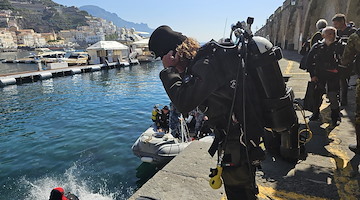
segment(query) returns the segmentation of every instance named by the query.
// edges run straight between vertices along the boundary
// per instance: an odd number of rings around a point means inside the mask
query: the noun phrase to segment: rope
[[[307,128],[303,129],[302,130],[298,132],[298,136],[299,142],[302,142],[300,143],[305,144],[309,142],[312,138],[313,134],[311,130],[307,120],[306,121],[305,110],[298,104],[296,104],[296,106],[300,111],[303,117],[306,127]],[[304,132],[308,132],[308,136],[306,140],[304,141],[303,142],[300,138],[301,133],[303,133]]]

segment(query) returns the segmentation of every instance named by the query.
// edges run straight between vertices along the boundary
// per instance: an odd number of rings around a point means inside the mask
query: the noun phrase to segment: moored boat
[[[171,133],[166,133],[157,128],[155,124],[151,126],[144,132],[140,136],[133,145],[132,148],[133,153],[141,159],[141,161],[151,163],[157,165],[166,164],[188,146],[191,142],[188,129],[187,129],[185,120],[180,118],[180,129],[181,135],[179,138],[175,138]]]
[[[136,57],[140,63],[145,62],[152,62],[156,60],[155,58],[155,54],[149,50],[148,44],[149,40],[149,38],[146,38],[132,43],[132,47],[137,54],[137,57]]]
[[[67,62],[69,66],[78,65],[84,65],[88,64],[89,56],[90,55],[86,52],[72,52],[69,56],[69,57],[61,59],[63,62]]]

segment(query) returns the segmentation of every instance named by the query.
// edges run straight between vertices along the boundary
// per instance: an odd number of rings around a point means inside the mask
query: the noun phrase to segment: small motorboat
[[[191,142],[188,129],[187,129],[185,120],[182,118],[180,118],[180,131],[181,135],[179,138],[175,138],[171,133],[166,133],[161,130],[156,128],[155,124],[151,126],[144,132],[140,136],[132,146],[133,153],[141,159],[141,161],[151,163],[156,165],[160,165],[168,163],[172,159],[188,146]]]

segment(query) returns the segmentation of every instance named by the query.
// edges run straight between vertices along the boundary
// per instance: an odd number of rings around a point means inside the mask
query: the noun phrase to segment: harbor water
[[[71,76],[54,78],[27,84],[7,86],[0,89],[0,187],[1,199],[34,200],[48,200],[51,189],[55,187],[63,187],[65,191],[74,193],[82,200],[109,200],[127,199],[139,187],[155,173],[156,169],[150,165],[142,164],[139,158],[135,157],[132,152],[131,147],[140,134],[151,125],[151,110],[155,104],[168,105],[169,101],[159,78],[159,73],[162,68],[162,63],[158,62],[143,64],[125,68],[104,70],[91,73],[78,74]],[[0,74],[10,73],[2,63],[0,69]],[[26,67],[20,66],[18,70],[28,71],[31,66]]]
[[[39,68],[38,67],[37,64],[33,64],[15,63],[2,63],[0,62],[0,75],[4,74],[8,74],[20,72],[35,71]],[[26,51],[22,51],[20,52],[4,52],[0,53],[0,61],[3,60],[3,59],[10,60],[14,60],[28,56],[32,53],[35,53],[33,52]]]

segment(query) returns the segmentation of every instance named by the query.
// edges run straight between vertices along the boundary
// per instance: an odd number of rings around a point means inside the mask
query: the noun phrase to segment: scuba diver
[[[51,191],[49,200],[79,200],[79,198],[75,195],[69,192],[65,195],[64,193],[64,189],[60,187],[56,187],[58,188],[55,188]]]
[[[160,128],[165,132],[169,132],[169,115],[170,115],[168,106],[164,106],[161,110],[159,116],[159,120]]]
[[[281,51],[264,38],[254,37],[245,30],[243,24],[239,23],[232,27],[231,35],[235,34],[237,40],[234,44],[231,39],[221,44],[212,40],[200,48],[198,42],[193,39],[189,38],[165,25],[158,27],[152,34],[149,40],[149,49],[155,53],[156,57],[161,57],[164,68],[160,73],[160,78],[169,97],[179,111],[184,114],[198,107],[208,118],[208,124],[214,131],[216,136],[212,145],[209,150],[212,157],[218,151],[218,163],[217,168],[211,170],[210,186],[217,190],[222,184],[221,177],[224,183],[227,199],[231,200],[240,199],[257,199],[258,190],[255,180],[255,169],[265,157],[263,149],[259,146],[264,133],[264,127],[270,127],[274,132],[281,133],[281,146],[279,146],[283,156],[297,160],[299,150],[297,117],[293,105],[291,91],[286,87],[277,61],[282,58]],[[251,17],[247,23],[252,25]]]
[[[157,129],[158,128],[160,127],[159,119],[160,113],[160,111],[156,105],[155,105],[152,111],[152,116],[151,118],[154,123]]]

